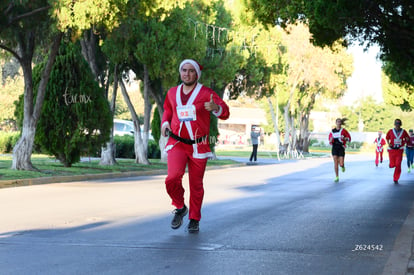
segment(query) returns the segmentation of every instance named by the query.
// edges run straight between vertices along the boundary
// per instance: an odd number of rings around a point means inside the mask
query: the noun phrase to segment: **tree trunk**
[[[150,122],[152,105],[149,97],[151,88],[150,83],[148,70],[146,65],[144,63],[144,93],[143,91],[144,97],[144,118],[143,137],[143,141],[145,152],[146,155],[148,151],[148,142],[149,136]]]
[[[141,137],[141,131],[136,129],[140,129],[138,124],[138,127],[137,128],[135,121],[134,122],[134,127],[136,131],[134,131],[134,141],[135,159],[135,163],[137,163],[149,165],[150,163],[147,156],[147,151],[143,145],[143,141]]]
[[[289,117],[291,118],[290,120],[291,138],[290,147],[289,145],[290,150],[290,154],[293,158],[295,151],[296,153],[296,145],[297,141],[296,130],[294,122],[294,116],[292,115]]]
[[[163,94],[163,89],[161,85],[159,87],[155,87],[151,86],[152,88],[150,91],[151,95],[155,102],[156,103],[160,118],[162,120],[164,108],[163,105],[164,101]],[[163,137],[161,134],[159,141],[159,146],[161,154],[160,161],[165,163],[167,162],[167,158],[168,156],[164,149],[168,141],[168,137]]]
[[[301,115],[300,131],[298,148],[302,151],[308,153],[309,153],[309,145],[310,141],[309,138],[310,136],[308,128],[309,126],[309,114],[306,113]]]
[[[110,139],[106,144],[106,146],[101,148],[101,154],[100,165],[116,165],[117,163],[115,157],[115,148],[113,132],[113,126],[110,133]],[[115,66],[114,71],[114,79],[113,96],[110,105],[111,114],[113,120],[113,118],[115,111],[117,92],[118,86],[118,68],[119,67]]]
[[[12,165],[11,169],[20,170],[36,170],[32,164],[31,159],[32,152],[36,128],[32,125],[23,125],[22,132],[21,136],[15,145],[13,149],[13,154]]]
[[[290,127],[290,122],[289,105],[289,101],[284,107],[284,112],[285,124],[285,128],[284,143],[283,143],[285,146],[289,144],[290,140],[290,139],[289,135],[291,134]]]
[[[115,157],[115,150],[116,150],[113,136],[113,132],[111,135],[110,133],[110,139],[106,144],[106,146],[101,148],[101,156],[100,160],[99,165],[105,165],[112,166],[117,164]]]
[[[268,96],[267,99],[269,106],[272,120],[276,137],[276,152],[279,152],[280,142],[280,133],[278,129],[278,118],[277,114],[276,114],[272,103],[270,98]],[[277,106],[276,106],[277,108],[279,107]],[[279,154],[278,155],[279,157]]]
[[[82,39],[80,41],[82,52],[82,54],[89,65],[93,74],[98,82],[100,74],[96,59],[97,45],[97,37],[94,33],[92,29],[91,29],[84,31]],[[104,81],[102,78],[100,84],[102,88],[104,85]]]
[[[13,152],[12,166],[11,169],[22,170],[35,170],[32,164],[31,159],[37,123],[39,119],[46,91],[46,88],[55,59],[58,52],[63,33],[59,33],[54,38],[47,63],[42,73],[41,79],[38,87],[35,105],[33,105],[34,92],[33,90],[32,69],[31,64],[34,48],[34,43],[30,53],[30,51],[24,51],[23,42],[19,46],[22,50],[22,55],[21,64],[23,69],[25,85],[24,102],[24,114],[22,131],[22,135],[14,147]]]
[[[135,161],[137,163],[147,164],[151,164],[150,163],[148,159],[141,135],[140,125],[138,117],[130,99],[125,86],[122,79],[120,81],[121,91],[123,95],[125,101],[131,114],[134,124],[134,146],[136,158]]]
[[[81,51],[83,56],[87,62],[94,76],[96,81],[98,81],[99,85],[105,89],[105,96],[108,100],[108,92],[110,83],[106,80],[110,79],[109,74],[109,70],[106,70],[108,75],[104,76],[100,70],[98,65],[96,56],[98,43],[97,42],[97,37],[91,28],[83,32],[82,40],[81,38],[80,42],[81,46]],[[115,146],[113,136],[113,129],[112,129],[109,140],[104,147],[101,148],[101,154],[100,165],[116,165],[117,163],[115,157]],[[117,64],[114,69],[114,86],[113,97],[110,106],[112,117],[112,119],[115,112],[115,104],[117,92],[118,84],[118,69]]]

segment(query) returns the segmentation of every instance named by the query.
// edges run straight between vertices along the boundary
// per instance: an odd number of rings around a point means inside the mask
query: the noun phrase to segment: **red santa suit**
[[[383,148],[386,143],[385,139],[381,137],[377,137],[374,141],[374,142],[376,145],[376,154],[375,163],[377,167],[379,163],[379,162],[383,163]]]
[[[164,112],[162,120],[162,127],[166,124],[170,125],[173,134],[185,140],[181,141],[170,136],[165,149],[168,153],[168,175],[165,181],[167,192],[172,200],[172,204],[178,209],[184,207],[184,189],[182,185],[182,179],[188,162],[188,167],[190,194],[189,219],[201,220],[201,207],[204,195],[203,180],[207,159],[213,156],[209,144],[210,112],[206,110],[204,104],[210,101],[212,96],[213,100],[219,107],[219,112],[212,112],[214,115],[223,120],[229,117],[229,108],[225,102],[211,89],[199,83],[194,88],[187,96],[182,92],[183,84],[172,88],[168,92],[164,104]],[[187,144],[182,141],[189,141],[190,139],[195,144]]]
[[[404,147],[406,143],[409,138],[407,131],[401,128],[401,131],[397,133],[395,129],[391,129],[387,132],[386,139],[388,141],[389,149],[388,147],[389,159],[390,162],[389,165],[390,168],[395,168],[393,178],[394,182],[398,182],[401,174],[401,165],[403,157]]]
[[[345,150],[347,142],[351,142],[351,137],[349,132],[345,129],[343,128],[339,128],[341,129],[334,128],[329,134],[328,138],[330,146],[331,144],[332,146],[332,155],[334,155],[344,157],[345,155]]]

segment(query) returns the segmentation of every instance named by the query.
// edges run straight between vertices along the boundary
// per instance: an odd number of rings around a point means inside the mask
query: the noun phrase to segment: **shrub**
[[[313,145],[319,146],[319,143],[317,139],[310,139],[309,144],[309,146],[315,146]]]
[[[156,143],[159,143],[160,138],[161,134],[161,130],[160,127],[161,121],[158,110],[158,107],[156,107],[154,111],[153,118],[151,124],[151,129],[152,135]]]
[[[346,147],[354,149],[359,149],[363,146],[363,142],[353,141]]]
[[[126,135],[122,136],[114,136],[115,150],[116,151],[115,156],[117,158],[126,158],[133,159],[135,158],[134,141],[134,137],[130,135]],[[150,158],[155,159],[160,158],[161,154],[158,144],[153,140],[149,140],[148,145],[147,155],[149,159]]]
[[[82,56],[79,44],[73,44],[69,42],[61,45],[48,82],[44,102],[42,106],[42,114],[39,119],[35,137],[35,144],[39,145],[43,152],[53,155],[66,167],[70,167],[74,163],[79,162],[83,152],[95,152],[108,140],[112,122],[109,106],[103,90],[96,81],[88,65]],[[42,74],[46,61],[35,66],[33,73],[33,82],[35,92],[41,80]],[[19,114],[23,113],[23,97],[20,97],[20,103],[15,104],[20,108]],[[24,118],[20,115],[20,121]]]
[[[160,159],[161,157],[161,152],[158,143],[154,140],[149,140],[148,147],[148,158],[153,159]]]
[[[18,132],[0,132],[0,153],[12,153],[13,148],[15,144],[18,140],[20,136],[20,133]]]
[[[118,136],[117,134],[115,137],[114,135],[115,151],[115,157],[118,158],[128,158],[133,159],[135,158],[134,143],[134,137],[130,135]]]

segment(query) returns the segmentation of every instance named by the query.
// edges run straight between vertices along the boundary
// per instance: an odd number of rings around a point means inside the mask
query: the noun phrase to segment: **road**
[[[405,165],[399,185],[394,185],[387,161],[377,168],[374,164],[371,156],[346,155],[346,173],[340,173],[340,183],[333,183],[333,166],[330,158],[290,161],[260,162],[256,165],[207,170],[205,180],[205,198],[199,234],[188,234],[184,226],[177,230],[170,229],[172,207],[164,189],[164,176],[153,176],[40,185],[0,189],[1,212],[0,217],[0,274],[290,274],[405,274],[414,228],[410,222],[414,196],[414,174],[408,174]],[[185,176],[184,185],[189,185]]]

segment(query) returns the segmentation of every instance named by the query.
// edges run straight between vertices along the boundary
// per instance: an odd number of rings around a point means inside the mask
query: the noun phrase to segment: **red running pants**
[[[189,219],[201,220],[201,208],[204,195],[203,183],[203,179],[207,161],[207,159],[199,159],[193,158],[193,149],[192,145],[189,145],[178,142],[168,152],[168,174],[165,181],[167,192],[172,200],[172,204],[177,208],[182,208],[184,205],[184,193],[185,191],[183,187],[182,180],[187,164],[188,164],[189,185],[190,191]]]
[[[383,151],[378,152],[376,149],[375,153],[376,151],[376,156],[375,163],[377,167],[379,163],[380,161],[382,164],[383,158]]]
[[[401,165],[403,157],[403,152],[405,151],[398,149],[390,149],[392,150],[388,150],[389,156],[389,167],[391,168],[395,168],[393,178],[394,181],[398,181],[400,177],[401,173]]]

